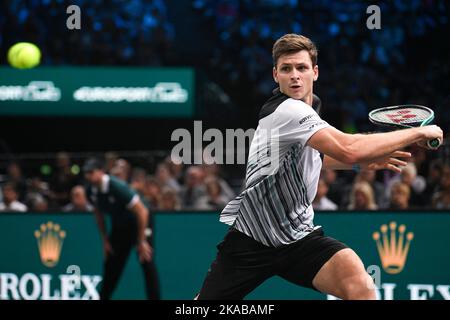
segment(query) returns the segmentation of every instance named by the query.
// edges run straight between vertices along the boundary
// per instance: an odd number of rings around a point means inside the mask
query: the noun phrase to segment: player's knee
[[[372,278],[369,275],[366,274],[353,278],[352,281],[348,281],[342,285],[342,292],[341,292],[343,300],[375,300],[376,296],[375,287],[374,287]]]

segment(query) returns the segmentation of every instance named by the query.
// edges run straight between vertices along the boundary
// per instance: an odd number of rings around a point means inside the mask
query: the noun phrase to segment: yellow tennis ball
[[[21,69],[25,69],[32,68],[36,66],[40,63],[41,55],[40,49],[35,45],[31,43],[25,42],[21,42],[14,45],[9,49],[8,54],[8,61],[13,67]]]

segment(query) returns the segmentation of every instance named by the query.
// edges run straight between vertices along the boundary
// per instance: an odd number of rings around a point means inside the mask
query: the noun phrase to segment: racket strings
[[[378,121],[386,123],[399,124],[403,124],[420,123],[428,119],[432,114],[428,111],[423,109],[417,108],[403,108],[396,110],[383,110],[375,113],[371,115],[372,118]]]

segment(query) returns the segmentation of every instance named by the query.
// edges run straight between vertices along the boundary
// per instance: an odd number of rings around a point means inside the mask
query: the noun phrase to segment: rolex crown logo
[[[41,224],[40,229],[36,230],[34,234],[37,240],[40,256],[42,262],[45,266],[50,267],[54,267],[58,263],[66,232],[59,227],[61,226],[50,221],[45,224]]]
[[[390,222],[389,227],[385,224],[380,227],[381,235],[378,231],[373,233],[373,239],[375,240],[382,264],[383,269],[390,274],[397,274],[401,272],[405,265],[411,241],[415,237],[412,232],[405,233],[406,226],[402,224],[398,228],[398,234],[397,231],[397,222]]]

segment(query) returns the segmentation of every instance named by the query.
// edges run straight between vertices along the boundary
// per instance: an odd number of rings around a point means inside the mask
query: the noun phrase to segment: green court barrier
[[[19,214],[5,213],[0,215],[0,299],[97,299],[101,283],[102,263],[102,248],[94,217],[90,214],[49,214],[33,213]],[[381,299],[450,299],[450,252],[448,248],[450,241],[450,215],[446,212],[413,212],[403,213],[373,212],[335,213],[316,213],[316,224],[323,226],[325,233],[346,243],[359,254],[378,287],[378,294]],[[192,299],[199,289],[216,252],[216,245],[220,242],[227,230],[227,226],[219,222],[217,213],[182,213],[155,213],[155,257],[158,268],[163,299]],[[334,299],[309,289],[304,289],[276,277],[264,283],[246,298],[250,299]],[[137,255],[132,252],[113,299],[145,299],[142,271],[137,262]]]
[[[20,70],[12,68],[0,67],[0,115],[37,116],[87,116],[120,117],[124,116],[135,117],[175,117],[179,118],[192,117],[194,113],[194,70],[189,68],[129,68],[95,67],[40,67],[28,70]]]

